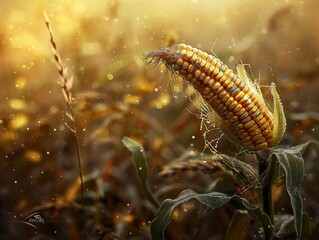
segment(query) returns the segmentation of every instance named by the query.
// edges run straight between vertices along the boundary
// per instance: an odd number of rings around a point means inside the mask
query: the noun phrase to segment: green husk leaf
[[[271,93],[273,97],[274,111],[274,128],[273,133],[272,146],[275,146],[280,143],[284,134],[286,127],[286,118],[283,110],[283,106],[280,99],[279,95],[276,89],[276,87],[274,83],[272,83],[270,87]]]
[[[192,199],[195,199],[213,210],[222,206],[230,202],[243,209],[248,211],[251,216],[259,221],[263,227],[265,236],[269,240],[272,233],[273,227],[270,220],[268,216],[262,212],[261,208],[251,205],[247,200],[236,195],[230,196],[223,193],[217,192],[213,192],[201,194],[194,192],[193,190],[187,189],[182,192],[176,199],[168,199],[164,200],[157,212],[156,218],[152,221],[151,226],[151,234],[154,240],[162,240],[164,237],[164,232],[171,220],[171,215],[174,209],[181,204],[186,202]]]
[[[262,103],[265,107],[267,106],[266,104],[260,88],[259,85],[259,83],[257,81],[253,82],[249,77],[245,69],[244,64],[239,64],[237,67],[237,73],[239,77],[242,81],[246,83],[250,90],[254,93],[254,98],[255,96],[258,100],[258,102]]]
[[[150,190],[147,180],[148,167],[143,146],[129,137],[123,137],[122,142],[127,149],[132,153],[132,158],[135,168],[137,174],[141,183],[144,193],[148,200],[157,208],[159,207],[159,203],[158,201]]]

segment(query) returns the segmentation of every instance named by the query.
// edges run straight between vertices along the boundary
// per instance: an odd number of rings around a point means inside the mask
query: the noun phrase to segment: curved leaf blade
[[[305,172],[305,168],[304,161],[302,157],[302,152],[297,148],[291,148],[289,149],[277,149],[274,154],[278,161],[284,169],[286,176],[286,188],[288,193],[290,197],[291,203],[293,209],[295,220],[295,226],[298,239],[300,238],[301,234],[302,224],[303,202],[302,197],[300,191],[301,186]]]
[[[128,137],[123,137],[122,142],[127,149],[132,153],[132,158],[135,168],[137,174],[141,183],[143,190],[144,193],[148,200],[157,208],[159,207],[159,203],[151,191],[147,182],[148,167],[147,163],[144,149],[142,145],[132,139]]]
[[[252,205],[243,198],[236,195],[230,196],[223,193],[218,192],[214,192],[201,194],[197,193],[192,190],[188,189],[183,191],[176,199],[167,199],[163,202],[158,210],[156,218],[152,221],[151,226],[151,234],[154,240],[162,240],[164,237],[164,233],[166,228],[171,220],[171,215],[174,209],[181,204],[186,202],[192,199],[195,199],[213,210],[222,206],[229,202],[232,202],[244,209],[248,211],[252,217],[259,220],[263,227],[265,232],[266,237],[270,237],[272,233],[273,227],[269,218],[266,214],[264,214],[260,208]]]
[[[301,185],[304,177],[305,171],[305,167],[304,160],[302,156],[303,154],[310,145],[319,149],[319,141],[310,141],[287,149],[275,149],[273,154],[284,169],[286,176],[286,189],[290,197],[292,207],[295,219],[295,229],[299,240],[302,236],[303,222],[303,202],[302,197],[300,191]]]

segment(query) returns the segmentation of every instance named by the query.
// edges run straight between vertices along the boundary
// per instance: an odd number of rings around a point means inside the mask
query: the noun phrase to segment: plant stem
[[[259,165],[259,178],[262,185],[262,202],[263,212],[268,215],[269,218],[273,226],[274,220],[274,213],[271,188],[274,181],[274,178],[276,178],[277,169],[275,168],[279,165],[271,158],[271,151],[268,150],[270,149],[264,149],[266,150],[262,150],[256,154]],[[273,238],[270,236],[266,236],[266,240],[269,240]]]
[[[271,184],[267,181],[262,181],[262,196],[263,210],[269,217],[272,223],[273,223],[273,206],[272,201]],[[260,158],[259,165],[259,176],[264,179],[266,179],[262,177],[266,176],[267,172],[269,169],[269,165],[267,160],[261,159]]]
[[[74,132],[73,132],[76,142],[77,159],[78,163],[79,173],[81,189],[81,198],[82,206],[83,212],[85,207],[84,200],[84,184],[83,177],[82,164],[80,150],[80,144],[79,139],[77,134],[78,132],[77,125],[75,119],[75,115],[73,112],[73,108],[69,107],[69,111],[70,111],[72,116],[74,120],[73,122],[73,126]]]

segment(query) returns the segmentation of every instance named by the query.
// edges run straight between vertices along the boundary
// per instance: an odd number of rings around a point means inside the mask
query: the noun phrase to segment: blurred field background
[[[202,192],[212,180],[209,175],[191,173],[164,179],[158,175],[162,167],[189,152],[201,152],[204,147],[200,121],[195,115],[186,110],[192,108],[188,98],[174,98],[170,86],[170,73],[144,64],[143,52],[181,42],[185,42],[208,52],[212,50],[234,70],[239,62],[250,64],[248,72],[252,78],[259,78],[264,85],[275,81],[285,109],[288,123],[287,131],[282,144],[293,145],[312,139],[318,139],[319,127],[319,2],[315,0],[282,0],[260,1],[170,0],[154,1],[143,0],[25,1],[3,1],[0,5],[0,171],[0,239],[81,239],[83,229],[87,230],[89,239],[150,239],[149,225],[156,212],[146,200],[139,186],[128,151],[122,145],[121,140],[125,135],[135,139],[145,146],[150,170],[150,180],[152,191],[162,200],[176,197],[181,190],[189,187]],[[65,124],[65,105],[60,88],[57,84],[58,76],[51,50],[48,33],[43,20],[43,10],[48,13],[62,59],[75,79],[73,91],[77,120],[81,129],[79,133],[88,207],[84,215],[80,210],[80,191],[74,138]],[[195,218],[189,222],[190,213],[181,213],[175,218],[181,232],[192,234],[197,229],[199,239],[222,239],[234,209],[230,207],[213,212],[204,222]],[[307,163],[307,175],[304,182],[305,209],[310,215],[314,229],[319,225],[319,206],[318,167],[312,153],[308,153]],[[38,224],[36,229],[24,223],[24,218],[37,211],[46,221],[45,225]],[[278,211],[291,212],[291,207],[284,192],[278,198]],[[219,151],[226,151],[227,147],[221,144]],[[192,211],[202,211],[197,204]],[[174,183],[174,188],[162,190]],[[270,94],[265,87],[265,95]]]

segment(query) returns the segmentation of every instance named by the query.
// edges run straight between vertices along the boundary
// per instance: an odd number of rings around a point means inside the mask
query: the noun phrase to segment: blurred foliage
[[[268,86],[271,81],[275,81],[285,108],[288,126],[282,145],[294,145],[318,138],[319,130],[318,114],[319,110],[319,32],[319,18],[317,12],[319,2],[315,0],[265,1],[258,0],[226,1],[195,0],[159,1],[136,0],[52,1],[4,1],[0,7],[1,14],[0,33],[0,120],[0,227],[1,239],[82,239],[84,229],[89,239],[150,239],[150,222],[155,216],[155,209],[146,199],[136,176],[130,155],[121,142],[122,136],[128,136],[143,145],[148,163],[148,184],[159,200],[177,197],[182,190],[190,188],[203,193],[211,183],[226,193],[237,191],[230,178],[221,179],[215,174],[211,175],[198,172],[185,172],[168,178],[158,174],[164,166],[186,156],[201,153],[204,148],[203,133],[200,129],[200,122],[194,113],[192,105],[187,98],[174,99],[170,85],[170,76],[166,72],[143,65],[143,52],[180,42],[185,42],[207,51],[213,48],[214,52],[233,69],[240,61],[251,64],[250,75]],[[63,96],[57,83],[58,78],[43,17],[43,11],[48,12],[62,59],[75,79],[73,91],[76,114],[81,130],[79,134],[84,167],[87,207],[83,213],[80,204],[80,191],[74,138],[65,124]],[[191,201],[187,205],[188,212],[174,211],[174,228],[191,237],[223,239],[235,209],[231,205],[213,212]],[[304,154],[306,166],[306,175],[302,189],[305,210],[309,215],[312,240],[319,238],[319,188],[316,184],[319,180],[318,154],[310,150]],[[282,183],[273,188],[278,213],[293,213],[289,198],[283,190]],[[35,211],[41,215],[46,224],[35,223],[35,228],[23,222]],[[232,152],[228,144],[221,141],[219,145],[220,152],[227,153]],[[269,89],[264,87],[265,93],[269,95]]]

